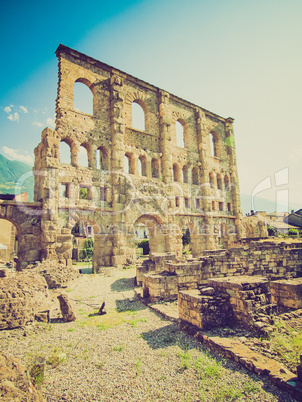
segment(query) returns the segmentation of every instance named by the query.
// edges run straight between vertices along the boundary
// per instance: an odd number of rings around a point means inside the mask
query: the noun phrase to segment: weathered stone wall
[[[44,278],[41,275],[25,272],[14,274],[7,276],[9,277],[0,278],[0,329],[9,329],[22,326],[29,322],[33,321],[36,313],[49,309],[50,303],[47,284]]]
[[[43,215],[41,203],[32,203],[20,201],[10,201],[0,200],[0,218],[12,222],[16,229],[18,240],[18,262],[16,267],[18,271],[22,269],[29,263],[33,263],[41,259],[41,237],[42,233],[41,224],[41,216]]]
[[[184,291],[180,291],[178,297],[178,306],[180,319],[204,330],[217,327],[235,324],[254,330],[262,334],[266,334],[273,331],[272,325],[274,321],[273,316],[287,309],[296,309],[300,308],[302,301],[302,291],[301,293],[302,282],[301,278],[289,280],[277,281],[269,281],[266,277],[253,276],[234,276],[223,278],[209,279],[206,287],[202,287],[198,289]]]
[[[180,256],[182,251],[181,237],[183,228],[190,228],[193,254],[198,256],[203,249],[216,249],[219,243],[228,244],[241,237],[240,203],[232,118],[225,119],[116,69],[60,44],[56,52],[59,63],[59,79],[56,106],[56,130],[47,129],[42,132],[42,140],[35,151],[35,201],[41,201],[46,212],[42,218],[42,258],[55,259],[69,263],[72,250],[67,239],[63,248],[57,245],[60,241],[61,229],[71,229],[78,220],[86,220],[94,227],[95,245],[94,267],[104,266],[120,266],[131,263],[135,258],[134,223],[143,223],[149,228],[151,253],[173,252]],[[77,81],[90,88],[94,114],[84,113],[74,109],[74,86]],[[140,104],[145,116],[145,130],[133,128],[132,103]],[[60,142],[65,142],[70,148],[71,164],[63,164],[60,160]],[[88,159],[88,167],[79,166],[79,151],[85,147]],[[176,132],[176,122],[182,125],[184,146],[179,145]],[[87,189],[88,199],[81,199],[78,194],[83,187]],[[130,169],[124,168],[125,156]]]
[[[178,297],[179,316],[180,320],[188,322],[204,330],[217,327],[223,327],[232,324],[234,319],[231,307],[228,301],[229,297],[227,293],[223,292],[218,292],[211,288],[206,288],[199,290],[197,289],[185,291],[180,291]]]
[[[272,298],[273,302],[279,305],[283,306],[287,308],[298,309],[302,308],[302,278],[295,278],[297,279],[287,280],[288,281],[281,280],[275,281],[271,283],[271,290]]]
[[[174,262],[166,261],[164,265],[160,264],[161,270],[177,277],[177,282],[174,280],[175,288],[166,296],[171,299],[170,293],[176,294],[180,290],[197,288],[198,286],[207,284],[208,279],[213,278],[222,278],[227,276],[260,275],[273,280],[284,278],[294,278],[302,276],[302,243],[293,243],[253,242],[249,246],[211,252],[205,252],[206,255],[195,259],[191,259],[185,262]],[[149,288],[149,293],[153,300],[162,299],[163,292],[160,285],[160,271],[154,265],[151,272],[157,272],[157,286]],[[143,283],[144,288],[147,288],[152,280],[147,277],[152,276],[147,272],[144,266]],[[162,288],[164,288],[165,281],[164,276]],[[136,269],[140,272],[140,266]],[[152,292],[156,289],[156,293]]]

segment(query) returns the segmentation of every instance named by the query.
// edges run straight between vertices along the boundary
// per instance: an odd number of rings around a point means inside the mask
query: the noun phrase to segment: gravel
[[[134,296],[134,269],[120,271],[116,277],[108,277],[101,275],[82,275],[72,283],[66,291],[77,315],[77,321],[64,324],[59,318],[59,302],[56,309],[51,312],[52,324],[35,323],[25,328],[0,332],[0,340],[3,350],[18,358],[26,367],[30,367],[38,356],[43,356],[47,361],[43,386],[43,395],[46,401],[163,401],[229,401],[233,400],[248,401],[295,401],[288,394],[278,389],[268,379],[253,375],[237,364],[209,351],[194,338],[181,331],[175,323],[166,320],[143,304]],[[104,300],[106,314],[102,316],[95,314]]]

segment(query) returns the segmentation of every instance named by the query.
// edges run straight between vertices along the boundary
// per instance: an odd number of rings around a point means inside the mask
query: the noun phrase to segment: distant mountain
[[[289,205],[277,205],[275,201],[270,201],[270,200],[258,197],[255,197],[253,205],[252,204],[252,199],[251,195],[244,194],[240,194],[241,204],[242,211],[243,215],[250,213],[251,210],[254,209],[254,211],[265,211],[269,213],[276,211],[278,206],[278,212],[291,212],[291,210],[297,210],[302,208],[302,204],[300,205],[296,203],[289,203]]]
[[[28,192],[28,201],[33,201],[34,191],[34,178],[32,172],[32,167],[22,162],[9,160],[0,153],[0,194],[19,194],[23,192]]]

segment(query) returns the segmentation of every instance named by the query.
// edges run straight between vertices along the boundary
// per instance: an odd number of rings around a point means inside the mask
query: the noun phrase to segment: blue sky
[[[57,80],[57,60],[54,53],[60,42],[66,45],[175,94],[224,117],[233,116],[241,192],[250,195],[255,194],[255,209],[261,209],[259,197],[266,198],[279,205],[282,198],[289,196],[289,208],[295,208],[301,204],[302,177],[300,173],[302,164],[302,150],[300,117],[302,106],[302,49],[302,2],[298,0],[223,0],[185,0],[93,1],[22,1],[1,4],[0,25],[2,58],[0,80],[0,151],[4,156],[29,163],[33,162],[33,149],[39,143],[42,129],[47,126],[54,127],[54,114]]]

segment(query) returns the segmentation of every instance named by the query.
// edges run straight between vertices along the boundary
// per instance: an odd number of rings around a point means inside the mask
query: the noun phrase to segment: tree
[[[185,232],[182,237],[182,240],[183,246],[189,245],[191,242],[190,230],[187,228]]]
[[[91,259],[94,253],[94,243],[92,238],[87,238],[84,243],[83,252],[85,260],[86,258]]]
[[[137,243],[137,247],[143,249],[143,255],[148,255],[150,252],[149,244],[149,240],[145,239]]]
[[[79,199],[83,199],[87,200],[88,198],[88,189],[85,187],[81,187],[79,191]]]
[[[268,235],[271,236],[276,236],[276,229],[272,226],[268,226],[267,231],[268,229]]]

